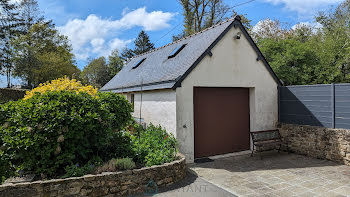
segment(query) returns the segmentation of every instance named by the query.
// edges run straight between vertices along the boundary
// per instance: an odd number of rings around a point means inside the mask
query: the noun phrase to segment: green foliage
[[[131,158],[125,157],[127,158],[115,159],[114,158],[97,167],[95,171],[94,171],[95,173],[110,172],[114,172],[120,170],[127,170],[136,168],[136,165],[132,158]]]
[[[0,0],[0,57],[0,73],[6,75],[7,81],[7,87],[10,87],[11,83],[11,75],[14,67],[13,60],[13,48],[9,42],[16,37],[16,36],[22,32],[18,28],[22,26],[22,22],[19,16],[19,12],[18,7],[15,3],[9,0]]]
[[[75,177],[83,176],[90,173],[93,173],[96,167],[102,164],[102,159],[99,157],[93,157],[89,162],[84,165],[80,166],[80,164],[78,163],[74,165],[66,166],[64,169],[66,173],[62,178]]]
[[[94,166],[88,164],[82,165],[84,166],[80,166],[77,164],[75,165],[71,165],[64,168],[66,173],[62,178],[74,177],[78,177],[83,176],[92,172],[94,168]]]
[[[94,59],[90,60],[90,61],[87,66],[86,65],[80,75],[81,80],[82,79],[83,83],[91,85],[100,88],[102,87],[109,81],[123,68],[124,64],[124,62],[122,58],[119,54],[119,50],[113,50],[111,54],[108,58],[108,64],[106,61],[105,57],[101,57]]]
[[[110,139],[120,139],[115,134],[129,123],[131,118],[131,107],[127,101],[123,96],[111,93],[99,93],[97,98],[88,94],[65,91],[59,92],[48,92],[44,94],[38,94],[26,100],[22,100],[7,103],[1,106],[0,111],[0,129],[2,144],[7,147],[6,154],[12,155],[11,162],[16,165],[27,171],[33,171],[36,173],[43,173],[52,176],[62,173],[65,167],[73,165],[78,163],[82,165],[86,164],[92,157],[101,155],[103,160],[108,159],[103,157],[103,152],[106,146],[114,140]]]
[[[148,35],[145,31],[142,30],[138,35],[134,42],[135,48],[133,49],[124,48],[121,54],[121,58],[126,61],[127,60],[133,57],[133,56],[141,54],[151,50],[155,48],[153,43],[151,43],[151,42]]]
[[[165,129],[160,126],[155,126],[151,124],[143,131],[138,125],[135,133],[131,136],[134,147],[134,152],[138,153],[135,160],[139,160],[140,163],[146,166],[159,165],[164,163],[173,161],[175,158],[177,150],[176,149],[176,144],[177,144],[176,140],[172,134],[168,134]],[[138,131],[140,134],[140,140],[138,137]]]
[[[116,158],[133,157],[135,154],[135,152],[132,145],[130,135],[128,135],[124,132],[121,131],[117,132],[112,132],[110,136],[106,136],[106,144],[105,146],[101,148],[100,156],[104,158]]]
[[[119,54],[119,51],[117,50],[113,50],[111,54],[108,58],[108,67],[110,74],[111,78],[113,77],[123,68],[124,64],[122,59]]]
[[[1,184],[8,178],[15,175],[15,170],[13,166],[12,166],[8,156],[10,155],[5,154],[4,151],[0,150],[0,184]],[[1,148],[6,148],[4,147],[0,147]]]
[[[151,43],[148,35],[143,29],[138,35],[134,42],[135,46],[135,49],[132,51],[136,54],[134,55],[138,55],[146,52],[151,50],[155,48],[153,43]]]
[[[59,77],[68,76],[73,78],[79,74],[80,70],[74,65],[73,54],[71,53],[72,49],[66,36],[60,35],[58,31],[55,29],[53,24],[49,23],[40,22],[30,26],[29,31],[22,35],[11,41],[14,48],[14,61],[16,66],[14,70],[14,75],[21,78],[26,81],[28,86],[35,87],[42,83]]]
[[[285,39],[281,40],[267,39],[263,39],[260,43],[260,49],[263,51],[266,58],[275,72],[285,83],[285,85],[302,84],[308,84],[315,80],[314,68],[319,65],[319,60],[316,51],[307,43],[302,42],[296,39]]]
[[[101,158],[97,157],[95,157],[86,164],[82,166],[81,166],[78,164],[67,166],[66,165],[65,170],[66,174],[61,178],[74,177],[78,177],[83,176],[87,174],[92,173],[97,166],[101,165],[102,161]]]
[[[111,78],[109,71],[108,65],[107,65],[105,57],[99,57],[99,58],[91,60],[88,65],[84,67],[83,71],[81,72],[81,76],[83,83],[91,85],[96,87],[99,88],[103,87]]]
[[[121,170],[125,170],[134,169],[136,166],[135,162],[130,158],[121,158],[123,159],[119,159],[115,160],[115,165],[117,169]]]
[[[350,83],[350,1],[343,1],[336,9],[321,13],[316,18],[316,22],[320,23],[322,27],[316,28],[312,26],[300,25],[294,29],[283,29],[278,21],[265,20],[265,22],[261,23],[259,31],[254,35],[259,47],[270,64],[280,79],[287,85],[319,84],[336,83]]]

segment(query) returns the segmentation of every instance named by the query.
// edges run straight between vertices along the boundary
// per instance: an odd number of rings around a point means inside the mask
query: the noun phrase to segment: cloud
[[[292,11],[295,11],[302,15],[311,15],[315,13],[318,10],[322,8],[326,8],[331,5],[334,5],[343,1],[344,0],[263,0],[263,1],[274,4],[274,5],[283,4],[284,4],[285,8]]]
[[[306,27],[311,27],[313,29],[317,30],[321,28],[322,28],[322,24],[321,24],[317,22],[301,22],[297,24],[296,24],[291,27],[291,29],[295,30],[299,28]]]
[[[169,27],[168,21],[175,15],[172,13],[165,13],[161,11],[154,11],[148,14],[145,7],[143,7],[128,13],[124,15],[122,19],[118,22],[123,26],[127,28],[130,28],[134,26],[141,26],[147,31],[157,30]]]
[[[11,3],[15,3],[19,4],[23,1],[21,0],[12,0],[8,1]]]
[[[58,27],[59,31],[70,39],[72,44],[74,54],[78,60],[86,60],[89,56],[98,55],[106,56],[114,49],[121,49],[133,40],[123,40],[116,37],[117,34],[135,27],[141,27],[147,31],[154,31],[170,27],[169,21],[174,17],[174,13],[158,11],[148,12],[146,11],[146,7],[142,7],[130,12],[127,8],[123,10],[122,18],[118,20],[105,19],[93,14],[89,15],[85,20],[77,18],[68,21],[65,25]]]

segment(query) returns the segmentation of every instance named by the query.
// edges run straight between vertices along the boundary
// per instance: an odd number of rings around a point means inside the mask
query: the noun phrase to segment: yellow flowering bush
[[[93,96],[96,96],[98,89],[90,85],[84,85],[79,81],[75,79],[70,80],[69,78],[65,76],[66,77],[56,79],[51,81],[52,82],[48,82],[41,84],[37,87],[30,91],[27,91],[24,100],[28,99],[34,96],[37,92],[41,94],[42,94],[49,91],[64,91],[64,90],[68,91],[72,91],[77,93],[84,92],[89,94]]]
[[[98,92],[95,97],[85,92],[62,90],[64,91],[48,91],[45,93],[33,95],[30,99],[13,101],[0,105],[0,182],[3,176],[7,177],[13,175],[7,171],[14,172],[19,169],[39,175],[43,174],[48,177],[59,177],[65,173],[70,177],[80,169],[84,169],[84,173],[88,173],[88,168],[83,167],[73,171],[77,168],[76,164],[83,166],[89,166],[96,161],[107,161],[114,158],[134,157],[134,153],[131,145],[130,138],[119,131],[124,130],[125,126],[129,125],[132,120],[131,111],[131,106],[124,96],[109,92]],[[6,145],[5,149],[1,147],[2,144]],[[57,81],[48,85],[59,83]]]

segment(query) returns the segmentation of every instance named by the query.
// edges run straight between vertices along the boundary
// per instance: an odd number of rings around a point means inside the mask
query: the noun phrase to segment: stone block
[[[29,183],[1,185],[0,188],[0,197],[15,196],[27,197],[32,196],[43,196],[41,197],[57,196],[120,196],[142,192],[149,180],[153,180],[161,185],[170,185],[179,180],[184,179],[186,172],[186,164],[185,160],[182,156],[179,160],[167,164],[119,172],[106,173],[95,175],[86,175],[82,177],[75,177],[64,179],[54,179],[46,181],[38,181]]]

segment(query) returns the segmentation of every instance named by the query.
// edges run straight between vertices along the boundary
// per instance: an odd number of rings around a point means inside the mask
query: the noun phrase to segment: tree
[[[234,10],[230,11],[232,9],[226,5],[223,0],[179,0],[179,1],[183,8],[184,24],[183,23],[184,28],[183,32],[177,35],[173,35],[173,42],[184,37],[188,36],[219,23],[226,19],[236,16],[238,14]],[[250,21],[246,17],[242,15],[242,22],[247,28],[251,28]]]
[[[21,20],[18,16],[18,8],[15,4],[11,4],[9,0],[0,0],[0,14],[1,12],[0,19],[0,69],[1,73],[6,75],[7,81],[7,87],[11,87],[11,75],[14,67],[12,58],[13,54],[13,49],[10,43],[11,39],[15,38],[20,32],[19,28],[22,24]]]
[[[136,54],[134,55],[138,55],[144,53],[153,49],[154,49],[154,44],[150,42],[150,40],[148,34],[144,31],[142,30],[139,34],[135,41],[134,40],[135,47],[133,51]]]
[[[135,54],[133,50],[126,47],[124,48],[123,48],[121,53],[121,57],[123,61],[127,61],[133,57],[134,55],[135,57]]]
[[[273,20],[272,20],[268,18],[264,20],[258,22],[251,31],[252,36],[255,41],[258,42],[261,40],[266,39],[272,39],[276,40],[285,39],[292,33],[292,30],[285,28],[283,28],[281,23],[280,21],[275,19]]]
[[[38,23],[49,24],[53,22],[51,21],[45,21],[44,15],[43,17],[42,14],[39,9],[38,2],[35,0],[21,0],[19,6],[19,11],[20,9],[19,16],[23,22],[22,31],[27,34],[34,24]]]
[[[322,70],[323,76],[321,81],[342,82],[350,82],[350,0],[346,0],[338,6],[335,10],[331,10],[327,13],[321,13],[316,17],[316,21],[323,25],[321,37],[313,43],[319,48],[318,52],[321,60]],[[333,72],[329,72],[329,67],[331,67]]]
[[[110,78],[114,77],[123,67],[124,65],[124,63],[121,57],[120,58],[119,51],[117,50],[113,50],[111,54],[108,58],[108,69],[111,77]]]
[[[15,66],[14,75],[19,77],[26,81],[29,87],[35,87],[42,83],[56,78],[65,76],[66,75],[72,78],[78,75],[80,71],[74,64],[72,49],[67,37],[59,34],[59,32],[55,29],[53,24],[49,23],[39,23],[34,24],[29,30],[28,33],[20,36],[12,41],[14,47],[15,57],[14,56]]]
[[[221,22],[224,17],[230,10],[228,6],[223,3],[223,0],[179,0],[183,8],[183,14],[185,18],[184,22],[184,29],[185,27],[184,33],[186,36],[198,32],[219,22]]]
[[[320,13],[316,18],[316,21],[323,26],[317,28],[304,24],[295,25],[292,29],[282,28],[279,21],[266,20],[261,24],[258,25],[259,29],[254,31],[255,40],[268,61],[279,77],[284,81],[286,85],[313,84],[336,83],[345,83],[350,82],[350,0],[346,0],[336,8],[327,12]]]
[[[283,81],[285,85],[292,85],[313,84],[317,79],[315,68],[319,65],[319,59],[316,52],[309,42],[303,42],[297,38],[285,39],[281,39],[277,40],[273,38],[267,38],[260,41],[260,48],[263,53],[273,69],[279,78]]]
[[[134,42],[135,47],[136,48],[132,49],[125,48],[122,50],[121,57],[124,61],[126,61],[136,55],[142,54],[155,48],[153,43],[151,43],[151,42],[148,35],[145,31],[142,30],[138,35]]]
[[[83,83],[87,84],[100,88],[102,87],[110,80],[111,76],[109,72],[108,65],[107,65],[105,57],[98,57],[100,58],[90,60],[90,61],[87,66],[86,65],[81,73],[81,78]]]

